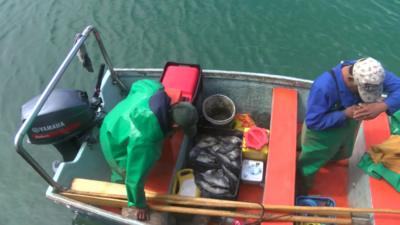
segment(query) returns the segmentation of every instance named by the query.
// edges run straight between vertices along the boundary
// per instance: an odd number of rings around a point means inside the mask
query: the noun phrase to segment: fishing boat
[[[49,185],[45,196],[54,202],[65,206],[81,218],[87,218],[100,224],[145,224],[138,221],[122,217],[118,211],[85,202],[81,199],[63,194],[70,189],[77,178],[99,181],[109,182],[111,173],[100,148],[98,137],[99,125],[102,117],[124,98],[132,83],[141,79],[149,79],[162,80],[167,67],[158,69],[122,68],[114,68],[104,46],[99,33],[94,27],[88,26],[78,35],[74,45],[40,96],[33,101],[23,117],[23,122],[15,137],[16,150]],[[257,125],[269,129],[268,157],[265,162],[262,183],[240,183],[235,201],[272,205],[294,206],[296,199],[296,180],[296,158],[300,133],[306,110],[306,101],[312,81],[285,76],[257,73],[214,70],[203,70],[197,65],[177,63],[172,65],[197,70],[199,76],[192,86],[188,99],[201,109],[201,102],[208,96],[221,94],[233,100],[237,113],[249,113]],[[376,119],[364,122],[358,133],[353,155],[349,160],[331,163],[325,167],[317,174],[316,183],[309,194],[333,199],[337,207],[368,208],[383,208],[400,209],[400,195],[385,181],[371,178],[356,167],[358,161],[369,146],[383,142],[390,134],[388,118],[386,114],[382,114]],[[65,118],[55,118],[56,122],[48,125],[49,118],[39,118],[51,110],[50,103],[54,102],[56,86],[77,53],[83,50],[84,43],[90,34],[94,35],[108,69],[104,73],[100,70],[95,93],[92,100],[67,103],[79,110],[64,111],[61,115]],[[194,145],[193,140],[179,132],[165,141],[161,158],[154,167],[146,183],[146,191],[162,194],[174,194],[173,188],[177,172],[189,166],[187,160],[190,149]],[[77,151],[73,160],[61,163],[53,175],[48,173],[25,149],[24,142],[27,135],[31,144],[47,144],[58,143],[58,147],[65,151]],[[380,215],[371,213],[363,217],[357,217],[351,213],[350,223],[357,224],[391,225],[399,223],[400,217],[396,215]],[[74,95],[75,91],[66,91],[58,94],[63,98]],[[66,118],[74,115],[75,120],[83,115],[84,120],[77,123]],[[293,222],[282,222],[270,221],[262,224],[293,224]],[[35,126],[36,130],[32,128],[37,120],[45,124],[40,127]],[[184,83],[190,79],[183,72],[181,79]],[[83,121],[92,121],[83,125]],[[78,91],[80,97],[85,95]],[[78,127],[83,129],[75,131]]]

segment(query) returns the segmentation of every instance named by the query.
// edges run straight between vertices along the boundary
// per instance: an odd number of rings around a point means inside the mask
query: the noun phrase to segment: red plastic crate
[[[163,85],[167,90],[167,88],[180,90],[182,92],[181,96],[181,100],[186,101],[193,102],[196,98],[200,84],[201,78],[201,69],[199,65],[193,64],[185,64],[172,62],[168,62],[164,68],[163,74],[160,80]]]

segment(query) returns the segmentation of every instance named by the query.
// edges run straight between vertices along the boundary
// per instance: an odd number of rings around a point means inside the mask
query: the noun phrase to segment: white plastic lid
[[[254,160],[244,159],[242,164],[241,179],[241,180],[245,181],[256,182],[262,182],[263,178],[264,170],[264,162],[262,161]]]

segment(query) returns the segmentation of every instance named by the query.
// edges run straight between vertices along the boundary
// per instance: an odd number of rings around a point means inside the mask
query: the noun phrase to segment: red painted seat
[[[297,120],[298,98],[297,91],[293,89],[281,88],[273,88],[270,130],[269,150],[266,168],[265,179],[265,184],[263,196],[263,204],[278,205],[294,205],[295,201],[295,184],[296,162],[297,125]],[[291,222],[265,222],[261,224],[276,225],[291,225]]]
[[[388,183],[384,180],[379,180],[371,177],[369,178],[371,191],[372,205],[373,208],[381,208],[400,209],[400,194]],[[390,131],[388,119],[386,113],[382,113],[375,119],[363,122],[364,133],[366,144],[367,150],[371,145],[379,144],[388,139],[390,135]],[[400,215],[388,215],[376,214],[375,217],[375,225],[384,225],[399,224],[400,219]]]
[[[160,158],[153,167],[148,176],[145,183],[145,190],[147,191],[154,192],[162,194],[168,194],[170,184],[173,177],[173,173],[179,152],[181,143],[183,139],[183,132],[176,132],[172,137],[165,140],[163,150],[161,154]]]

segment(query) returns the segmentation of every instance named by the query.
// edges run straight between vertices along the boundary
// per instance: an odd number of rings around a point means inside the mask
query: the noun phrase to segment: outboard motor
[[[97,107],[92,107],[89,101],[87,93],[79,90],[63,89],[57,89],[52,92],[39,113],[38,114],[27,133],[30,143],[35,144],[53,144],[63,157],[63,161],[72,161],[75,157],[81,145],[84,134],[96,124],[96,111]],[[22,115],[22,121],[26,120],[31,113],[40,96],[36,96],[24,104],[21,111]]]

